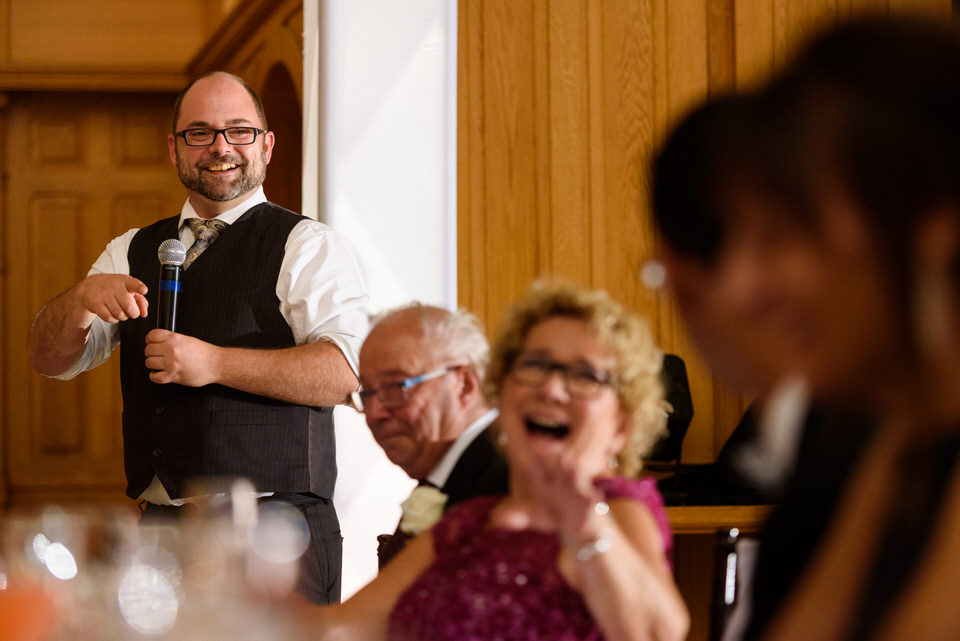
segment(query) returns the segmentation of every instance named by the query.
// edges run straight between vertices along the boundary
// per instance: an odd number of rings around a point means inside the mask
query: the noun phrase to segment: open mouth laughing
[[[525,420],[525,426],[528,433],[536,435],[541,435],[560,440],[568,436],[570,432],[569,426],[560,424],[554,421],[548,419],[536,417],[532,417]]]

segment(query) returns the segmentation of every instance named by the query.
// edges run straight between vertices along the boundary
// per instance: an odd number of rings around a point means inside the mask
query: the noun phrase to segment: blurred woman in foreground
[[[773,81],[739,108],[742,145],[736,148],[752,171],[730,175],[719,216],[704,219],[701,226],[712,234],[710,261],[723,304],[767,331],[780,374],[800,373],[817,400],[871,412],[882,420],[849,478],[825,535],[787,601],[762,635],[771,640],[960,639],[960,610],[955,606],[960,579],[960,292],[960,37],[952,26],[902,18],[858,20],[817,38]]]
[[[783,76],[765,91],[769,109],[800,142],[796,186],[805,201],[798,222],[807,228],[820,262],[810,269],[832,294],[796,298],[819,336],[802,332],[797,335],[807,342],[797,362],[821,395],[866,406],[884,419],[848,486],[831,531],[791,601],[766,635],[772,639],[960,639],[960,617],[955,596],[960,588],[960,345],[960,33],[952,26],[902,18],[854,22],[816,40]]]
[[[600,292],[583,291],[567,285],[539,283],[514,306],[494,347],[485,385],[500,409],[499,427],[510,467],[510,492],[507,496],[485,497],[452,507],[438,524],[409,544],[373,582],[344,604],[311,611],[313,635],[324,639],[456,640],[478,639],[528,640],[632,639],[677,640],[685,638],[689,617],[674,585],[668,559],[671,541],[661,498],[653,481],[631,478],[639,469],[640,457],[662,432],[666,415],[660,379],[661,356],[644,324]]]

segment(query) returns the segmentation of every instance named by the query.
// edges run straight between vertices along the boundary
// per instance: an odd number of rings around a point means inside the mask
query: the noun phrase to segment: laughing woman
[[[322,639],[457,640],[679,640],[685,637],[690,619],[673,582],[668,559],[671,541],[662,501],[652,480],[635,480],[642,455],[662,432],[666,415],[659,375],[662,357],[644,324],[602,293],[554,283],[538,283],[510,312],[493,351],[486,382],[488,394],[500,405],[499,428],[511,470],[509,495],[478,498],[454,507],[428,532],[418,537],[369,585],[343,605],[308,611],[308,630]]]

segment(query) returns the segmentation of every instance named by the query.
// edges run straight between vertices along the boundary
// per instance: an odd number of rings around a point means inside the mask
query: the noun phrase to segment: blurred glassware
[[[187,493],[196,498],[182,508],[184,512],[178,523],[181,535],[181,545],[178,557],[183,569],[182,587],[186,597],[181,603],[176,623],[169,631],[169,638],[180,640],[230,639],[234,641],[283,641],[292,637],[284,618],[278,611],[279,601],[290,594],[296,585],[299,559],[309,542],[309,532],[300,511],[280,501],[259,502],[254,487],[244,479],[207,479],[192,484]]]
[[[55,506],[9,514],[0,523],[0,637],[5,641],[85,641],[155,639],[185,641],[219,639],[235,641],[285,641],[293,635],[280,609],[280,601],[291,594],[296,584],[299,558],[309,543],[309,532],[300,510],[280,501],[258,502],[252,487],[246,481],[205,482],[194,489],[201,498],[183,507],[180,519],[141,523],[135,510],[108,507],[65,509]]]
[[[13,619],[31,619],[19,634],[25,639],[79,640],[101,638],[100,634],[109,627],[110,609],[105,606],[107,591],[117,580],[115,570],[131,552],[137,536],[136,516],[134,512],[117,508],[85,508],[66,511],[56,505],[36,510],[19,511],[5,517],[0,528],[0,552],[3,568],[1,601],[20,603],[31,612],[14,611],[7,614]]]

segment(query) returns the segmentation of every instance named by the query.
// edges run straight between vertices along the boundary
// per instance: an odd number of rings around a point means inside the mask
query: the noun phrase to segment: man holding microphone
[[[297,506],[307,519],[312,543],[301,563],[300,592],[314,603],[337,602],[340,590],[341,536],[332,500],[336,471],[332,409],[357,388],[356,354],[367,329],[367,277],[352,245],[330,227],[268,203],[261,187],[274,146],[259,97],[242,79],[222,71],[195,78],[177,98],[169,144],[170,157],[189,195],[179,215],[128,232],[110,242],[84,279],[45,305],[38,313],[28,338],[31,364],[41,374],[67,380],[106,361],[117,344],[121,345],[124,454],[128,496],[144,501],[144,516],[172,514],[192,497],[184,496],[184,483],[193,478],[242,476],[252,481],[262,501],[283,499]],[[179,239],[187,249],[182,271],[175,332],[157,327],[160,268],[156,249],[168,239]]]

